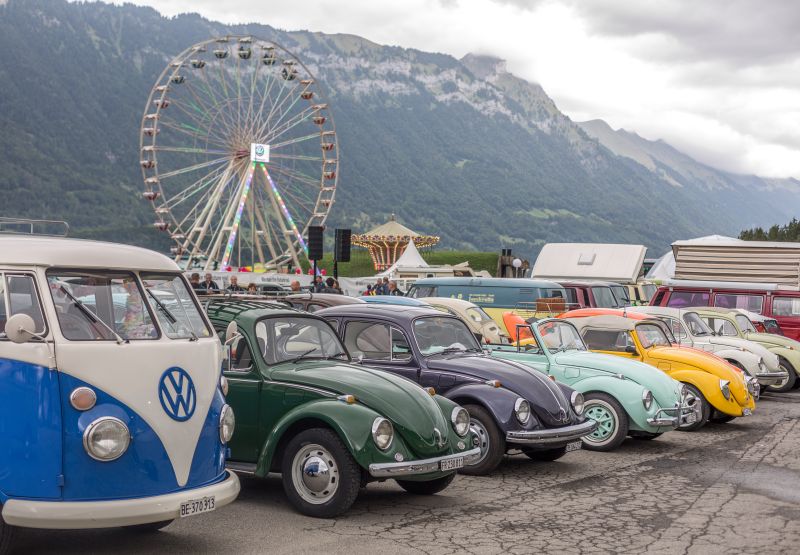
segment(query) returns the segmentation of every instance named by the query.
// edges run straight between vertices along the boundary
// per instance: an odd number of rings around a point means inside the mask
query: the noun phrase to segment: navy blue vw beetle
[[[70,529],[132,526],[142,530],[157,530],[177,518],[207,512],[231,502],[239,492],[238,478],[224,469],[228,442],[234,429],[233,413],[223,400],[226,383],[221,377],[222,348],[178,267],[163,255],[135,247],[54,237],[0,236],[0,481],[0,553],[9,549],[15,527]]]
[[[326,309],[316,312],[336,328],[349,352],[364,364],[402,375],[426,387],[433,387],[441,394],[464,406],[470,413],[472,427],[480,442],[481,457],[474,465],[464,468],[461,472],[478,475],[489,473],[496,468],[508,450],[519,449],[532,459],[552,461],[581,446],[580,438],[594,431],[596,423],[583,417],[583,399],[580,393],[522,365],[488,356],[464,322],[457,318],[434,309],[395,305],[351,304]]]

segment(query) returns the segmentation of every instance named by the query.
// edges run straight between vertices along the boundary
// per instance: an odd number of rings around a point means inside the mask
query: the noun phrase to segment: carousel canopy
[[[356,234],[352,236],[352,244],[369,250],[374,266],[376,270],[384,270],[392,266],[405,251],[407,246],[412,243],[419,248],[431,246],[439,242],[439,236],[424,236],[410,229],[396,221],[396,217],[393,213],[389,221],[363,234]]]

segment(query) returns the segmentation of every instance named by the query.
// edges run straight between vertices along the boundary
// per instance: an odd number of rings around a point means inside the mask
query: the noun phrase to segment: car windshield
[[[652,324],[640,324],[636,326],[637,334],[640,342],[645,349],[658,346],[670,346],[671,344],[669,339],[662,329],[658,325]]]
[[[149,273],[141,273],[140,276],[144,285],[147,299],[164,333],[171,339],[194,339],[211,336],[211,331],[207,326],[194,299],[182,277],[177,274]]]
[[[756,332],[756,330],[752,323],[748,317],[742,314],[735,316],[735,318],[737,323],[742,331],[747,332]]]
[[[133,273],[116,271],[74,270],[50,270],[47,275],[48,284],[56,310],[59,323],[62,333],[66,339],[76,341],[144,340],[158,338],[158,333],[147,305]]]
[[[631,304],[627,289],[621,285],[615,285],[610,287],[617,301],[617,306],[628,306]]]
[[[594,299],[595,307],[600,308],[616,308],[621,306],[611,289],[611,288],[605,286],[591,287]]]
[[[709,326],[699,317],[697,313],[692,312],[684,314],[683,319],[689,329],[691,334],[698,337],[713,335],[713,332]]]
[[[766,333],[774,334],[779,335],[784,335],[782,329],[776,320],[772,319],[766,319],[762,322]]]
[[[471,307],[466,309],[465,313],[468,318],[472,321],[480,325],[493,321],[491,317],[480,307]]]
[[[325,321],[315,318],[298,316],[292,317],[267,318],[257,321],[255,328],[257,342],[261,355],[268,364],[274,364],[307,359],[332,359],[349,360],[349,355],[333,330]]]
[[[431,316],[416,319],[413,324],[414,336],[421,353],[426,356],[452,352],[482,351],[475,337],[461,320],[450,317]]]
[[[549,321],[540,324],[537,326],[547,348],[552,352],[575,350],[583,351],[588,349],[574,326],[565,322],[559,322]]]

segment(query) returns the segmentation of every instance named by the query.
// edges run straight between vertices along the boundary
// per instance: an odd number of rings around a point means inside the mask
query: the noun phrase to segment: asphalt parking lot
[[[797,553],[800,541],[800,391],[782,395],[767,394],[758,405],[756,415],[727,424],[709,425],[697,433],[669,433],[654,441],[628,440],[616,453],[575,452],[554,463],[535,463],[520,455],[508,457],[494,476],[481,478],[461,476],[442,494],[428,498],[406,494],[392,482],[369,485],[346,516],[335,520],[317,520],[298,515],[288,506],[278,476],[263,481],[243,477],[241,497],[232,505],[211,514],[177,521],[161,532],[142,536],[118,530],[59,532],[23,530],[15,553],[319,553],[433,553],[724,553]]]

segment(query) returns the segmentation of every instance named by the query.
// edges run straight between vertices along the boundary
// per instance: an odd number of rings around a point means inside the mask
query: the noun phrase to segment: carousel
[[[422,235],[397,222],[394,214],[392,214],[389,221],[365,233],[352,236],[352,244],[359,247],[366,248],[369,252],[376,271],[383,271],[394,265],[412,241],[416,249],[434,246],[441,239],[437,236]]]

